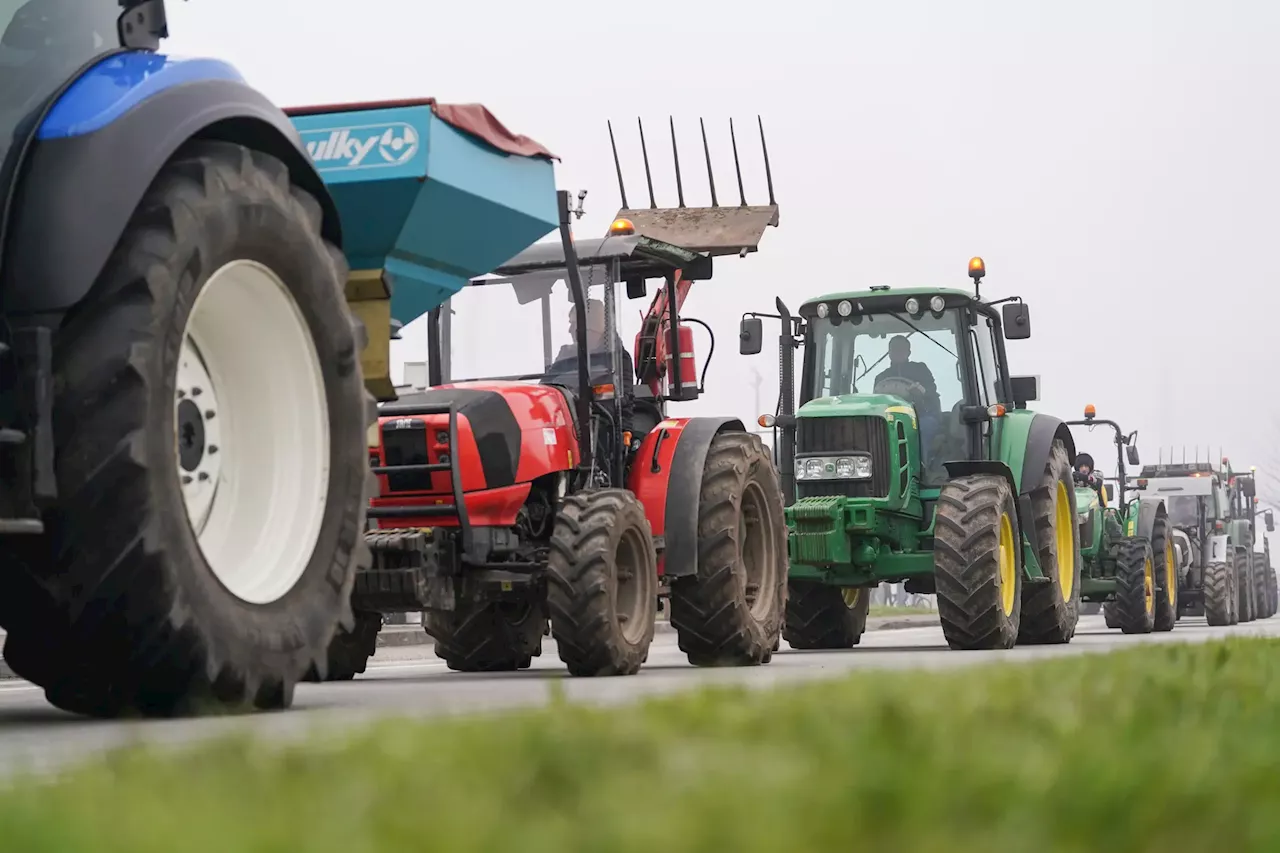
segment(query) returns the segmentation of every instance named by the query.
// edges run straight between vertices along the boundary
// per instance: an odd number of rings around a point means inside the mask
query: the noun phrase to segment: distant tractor
[[[1126,498],[1126,463],[1137,466],[1140,461],[1136,443],[1136,431],[1126,434],[1115,421],[1097,418],[1094,405],[1086,405],[1083,420],[1068,421],[1069,425],[1091,429],[1100,426],[1112,429],[1117,456],[1116,481],[1120,494],[1109,481],[1096,489],[1076,473],[1076,495],[1084,566],[1081,587],[1082,600],[1102,603],[1107,624],[1129,634],[1171,631],[1177,621],[1179,584],[1173,531],[1163,499],[1153,496]]]
[[[806,301],[794,317],[779,298],[776,314],[749,314],[741,323],[740,351],[751,355],[762,351],[762,316],[780,320],[781,399],[777,414],[761,415],[761,425],[776,428],[789,534],[790,581],[784,637],[797,649],[832,649],[856,646],[865,628],[870,594],[881,582],[904,582],[908,593],[936,594],[943,634],[952,649],[1007,649],[1018,643],[1069,643],[1077,625],[1081,563],[1072,473],[1073,439],[1064,421],[1025,409],[1038,395],[1037,377],[1011,375],[1004,341],[1030,337],[1029,311],[1018,296],[987,302],[977,293],[986,268],[981,258],[971,259],[969,269],[976,290],[873,287],[869,290],[835,293]],[[803,349],[798,411],[794,408],[793,361],[795,349]]]
[[[1229,495],[1230,513],[1234,526],[1233,531],[1239,530],[1238,541],[1242,544],[1248,541],[1250,585],[1248,603],[1241,597],[1241,604],[1247,603],[1253,616],[1258,619],[1270,618],[1276,611],[1276,576],[1270,562],[1269,541],[1264,533],[1259,535],[1257,520],[1260,513],[1256,485],[1256,469],[1252,468],[1246,473],[1233,471],[1228,458],[1222,458],[1222,472],[1226,478]],[[1263,514],[1266,531],[1270,532],[1275,528],[1272,514],[1269,509]],[[1260,540],[1263,546],[1261,553],[1252,549]],[[1239,522],[1247,522],[1247,530]]]
[[[1211,626],[1234,625],[1246,617],[1240,601],[1243,589],[1247,601],[1249,548],[1242,544],[1248,533],[1248,523],[1232,521],[1231,500],[1226,480],[1209,462],[1148,464],[1141,469],[1135,485],[1142,494],[1161,497],[1174,530],[1175,555],[1180,581],[1179,599],[1181,615],[1203,615]]]

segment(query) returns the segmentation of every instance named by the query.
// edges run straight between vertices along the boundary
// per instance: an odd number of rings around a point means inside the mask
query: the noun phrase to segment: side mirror
[[[626,291],[628,299],[636,299],[641,298],[647,295],[647,280],[642,278],[630,278],[626,280]]]
[[[1013,401],[1016,408],[1025,408],[1026,403],[1038,400],[1038,376],[1014,376],[1010,378]]]
[[[1107,504],[1112,505],[1115,498],[1115,488],[1113,484],[1108,483],[1103,486]]]
[[[763,336],[763,327],[762,320],[758,317],[749,317],[742,319],[740,326],[740,354],[745,355],[759,354],[762,350]]]
[[[1264,518],[1266,530],[1269,532],[1274,532],[1275,526],[1273,512],[1269,509],[1265,514]]]
[[[1130,444],[1126,446],[1126,456],[1128,464],[1134,466],[1138,466],[1140,463],[1140,459],[1138,451],[1135,445]]]
[[[1256,492],[1256,482],[1253,477],[1247,477],[1242,479],[1242,491],[1245,496],[1251,498],[1255,496]]]
[[[1009,340],[1020,340],[1029,338],[1031,334],[1028,306],[1024,303],[1009,303],[1002,306],[1002,322],[1005,338]]]

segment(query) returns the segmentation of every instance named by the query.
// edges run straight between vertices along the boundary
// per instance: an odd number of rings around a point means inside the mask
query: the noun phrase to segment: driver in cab
[[[1102,479],[1095,471],[1093,457],[1087,453],[1079,453],[1076,458],[1074,477],[1077,484],[1090,488],[1096,492],[1102,505],[1106,507],[1106,502]]]
[[[935,380],[930,370],[924,363],[910,361],[911,347],[910,341],[904,335],[897,335],[890,339],[888,347],[889,366],[876,376],[875,383],[879,384],[883,379],[898,378],[917,383],[924,388],[931,409],[936,410],[940,408],[940,404]]]

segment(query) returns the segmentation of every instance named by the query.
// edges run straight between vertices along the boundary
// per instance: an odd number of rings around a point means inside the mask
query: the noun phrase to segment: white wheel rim
[[[178,475],[188,518],[209,568],[227,590],[247,603],[268,604],[285,596],[302,576],[318,541],[327,500],[330,448],[328,409],[319,358],[306,321],[291,294],[273,271],[257,262],[238,260],[217,269],[195,301],[184,335],[176,379],[174,428]]]

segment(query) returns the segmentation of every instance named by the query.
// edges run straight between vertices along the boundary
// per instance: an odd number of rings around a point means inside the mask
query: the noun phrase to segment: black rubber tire
[[[1176,573],[1177,557],[1172,538],[1172,526],[1169,522],[1167,516],[1160,515],[1154,520],[1150,538],[1154,563],[1156,587],[1155,613],[1153,629],[1156,633],[1172,631],[1178,618],[1178,591]],[[1169,582],[1166,560],[1172,560],[1175,574],[1172,583]]]
[[[1270,608],[1270,598],[1265,576],[1265,569],[1262,563],[1263,555],[1257,552],[1250,552],[1248,556],[1250,563],[1250,572],[1253,585],[1253,592],[1256,609],[1255,614],[1255,619],[1267,619],[1272,615]]]
[[[232,143],[196,141],[178,151],[149,188],[91,292],[68,316],[54,339],[54,437],[60,505],[48,513],[35,569],[46,579],[48,599],[33,598],[26,606],[52,616],[37,627],[28,620],[7,626],[6,658],[16,673],[42,686],[50,703],[72,712],[96,716],[169,716],[214,709],[280,708],[291,704],[295,684],[312,665],[322,665],[338,625],[354,627],[349,598],[357,564],[369,562],[362,534],[371,483],[364,433],[377,412],[364,387],[359,358],[366,334],[344,302],[346,268],[339,251],[321,237],[321,205],[292,182],[281,161]],[[329,499],[319,540],[299,581],[284,597],[269,605],[250,605],[228,592],[210,571],[186,516],[175,457],[174,403],[177,362],[191,306],[214,272],[234,260],[253,260],[270,268],[284,281],[311,329],[322,367],[331,427]]]
[[[436,656],[451,670],[459,672],[509,672],[530,668],[534,657],[540,656],[548,619],[546,603],[541,593],[531,591],[525,600],[470,602],[459,602],[455,611],[425,611],[424,616],[424,629],[435,641],[434,648]]]
[[[1116,583],[1114,610],[1119,629],[1125,634],[1147,634],[1153,632],[1155,612],[1155,594],[1154,561],[1149,540],[1137,536],[1123,537],[1112,546],[1112,555],[1115,561]],[[1151,596],[1147,594],[1147,583],[1151,584]]]
[[[694,666],[751,666],[766,663],[780,634],[787,605],[787,557],[786,526],[778,476],[770,456],[757,434],[726,432],[713,437],[705,459],[698,502],[698,560],[696,574],[672,580],[669,615],[681,649]],[[758,579],[752,597],[749,566],[753,566]]]
[[[620,489],[582,491],[564,498],[553,529],[547,563],[548,601],[552,631],[560,658],[573,676],[635,675],[645,660],[654,636],[658,593],[657,565],[651,530],[642,505],[631,492]],[[619,617],[617,595],[621,580],[636,578],[640,632],[629,634]],[[626,549],[633,554],[634,565],[620,565],[618,558],[626,537],[634,537]]]
[[[798,579],[790,581],[783,636],[793,648],[801,650],[846,649],[856,646],[865,630],[868,616],[872,589],[860,589],[852,607],[845,601],[845,589],[815,581]]]
[[[1061,644],[1070,642],[1075,632],[1079,617],[1082,559],[1071,462],[1061,439],[1055,439],[1046,462],[1041,482],[1031,495],[1034,541],[1042,571],[1051,581],[1046,584],[1023,585],[1018,644]],[[1072,546],[1072,580],[1070,591],[1064,590],[1058,573],[1057,516],[1058,484],[1064,485],[1068,509],[1067,522],[1071,528]]]
[[[1278,601],[1280,590],[1278,590],[1277,577],[1273,567],[1269,563],[1266,554],[1260,552],[1257,556],[1259,570],[1263,577],[1264,585],[1266,589],[1268,606],[1267,611],[1267,618],[1273,617],[1277,614],[1280,601]]]
[[[340,681],[354,680],[355,675],[366,672],[369,659],[376,653],[377,641],[383,622],[382,614],[360,611],[355,611],[355,627],[349,631],[340,627],[330,644],[327,659],[327,671],[322,675],[317,666],[310,667],[304,679],[309,682]]]
[[[1116,610],[1115,601],[1104,602],[1102,609],[1105,624],[1108,629],[1118,629],[1121,625]]]
[[[1234,574],[1233,568],[1224,563],[1211,563],[1204,568],[1203,593],[1205,616],[1208,626],[1226,626],[1234,624],[1233,616],[1235,607]]]
[[[1242,549],[1237,549],[1233,555],[1233,562],[1237,587],[1238,617],[1238,623],[1249,623],[1256,619],[1256,603],[1254,599],[1253,569],[1249,551]]]
[[[944,635],[951,649],[974,650],[1007,649],[1013,647],[1018,637],[1022,600],[1021,540],[1013,494],[1005,477],[982,474],[958,477],[943,485],[936,505],[935,516],[934,571],[939,617]],[[1002,516],[1007,516],[1012,529],[1015,566],[1011,613],[1006,613],[1003,605],[999,553]]]

